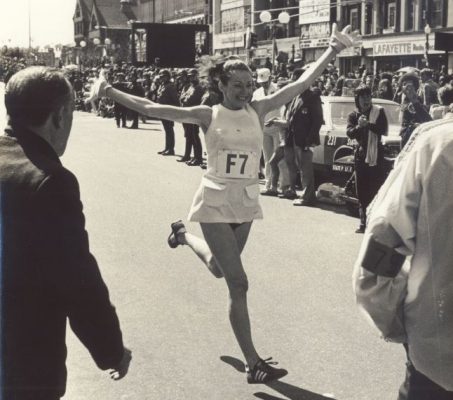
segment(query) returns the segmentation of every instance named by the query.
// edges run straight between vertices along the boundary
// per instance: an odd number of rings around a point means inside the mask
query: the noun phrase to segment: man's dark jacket
[[[287,108],[285,116],[289,124],[287,130],[287,143],[293,143],[302,148],[313,147],[320,144],[320,138],[319,131],[324,122],[323,118],[322,103],[319,95],[311,90],[306,90],[305,92],[293,99]]]
[[[2,399],[26,400],[57,399],[64,394],[66,383],[66,357],[65,334],[67,317],[73,331],[89,351],[100,369],[109,369],[119,364],[123,354],[122,336],[114,307],[110,304],[108,291],[95,260],[90,253],[78,183],[74,175],[63,167],[57,155],[47,142],[25,129],[6,128],[6,136],[0,136],[0,223],[1,232],[0,263],[2,271],[1,278],[1,324],[2,340],[1,345]]]

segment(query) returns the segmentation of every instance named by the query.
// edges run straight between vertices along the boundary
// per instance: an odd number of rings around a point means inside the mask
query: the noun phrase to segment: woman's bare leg
[[[223,223],[201,223],[202,230],[207,243],[224,276],[228,286],[229,292],[229,312],[230,322],[239,345],[248,365],[252,367],[258,362],[259,358],[252,340],[250,322],[247,304],[247,300],[248,280],[241,262],[240,254],[246,243],[252,222],[248,222],[240,225],[237,229],[233,230],[229,224]]]
[[[180,244],[188,245],[207,267],[214,276],[222,279],[223,275],[217,264],[214,258],[208,245],[204,239],[199,238],[199,237],[188,232],[178,233],[177,239]]]

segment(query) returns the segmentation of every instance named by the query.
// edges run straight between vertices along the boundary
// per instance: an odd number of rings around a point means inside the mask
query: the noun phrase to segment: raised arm
[[[271,95],[259,100],[253,102],[252,105],[259,115],[264,115],[273,110],[282,106],[290,101],[295,97],[307,90],[315,80],[324,70],[332,58],[342,50],[353,45],[359,38],[358,32],[351,33],[351,28],[348,24],[340,33],[337,29],[335,22],[332,26],[332,33],[329,47],[310,69],[297,80]]]
[[[94,91],[96,97],[108,97],[130,109],[145,115],[149,117],[153,117],[183,123],[189,123],[201,126],[203,130],[206,130],[210,123],[212,111],[208,106],[197,106],[184,108],[180,107],[155,103],[145,98],[131,95],[116,89],[107,83],[102,73],[96,84]]]

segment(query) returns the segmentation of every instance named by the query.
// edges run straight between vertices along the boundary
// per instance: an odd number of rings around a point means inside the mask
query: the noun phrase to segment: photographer
[[[348,115],[347,132],[348,137],[357,141],[358,145],[355,150],[355,154],[354,158],[355,164],[357,194],[360,205],[360,225],[355,233],[364,233],[366,225],[366,209],[373,199],[385,179],[385,172],[383,166],[383,147],[381,143],[381,135],[387,135],[388,129],[388,122],[383,108],[372,104],[371,89],[362,83],[355,91],[355,102],[357,109]]]

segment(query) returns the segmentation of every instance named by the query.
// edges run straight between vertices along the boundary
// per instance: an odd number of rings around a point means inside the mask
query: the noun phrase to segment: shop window
[[[415,18],[414,6],[415,0],[407,0],[406,7],[406,17],[405,30],[408,31],[413,31],[414,29],[414,16]]]

